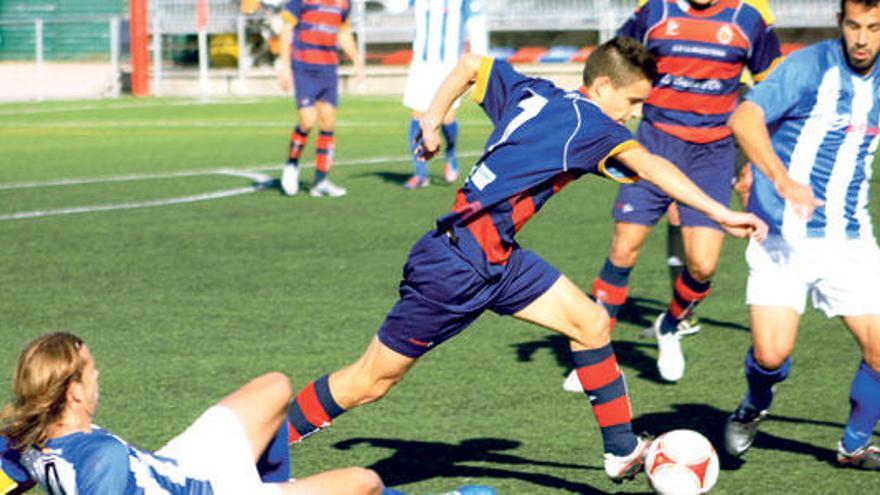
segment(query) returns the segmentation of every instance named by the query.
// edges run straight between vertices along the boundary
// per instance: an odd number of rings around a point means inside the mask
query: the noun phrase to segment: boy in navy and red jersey
[[[639,113],[657,69],[651,56],[638,41],[618,37],[597,48],[584,65],[584,86],[576,91],[564,91],[545,80],[526,77],[502,61],[466,54],[440,88],[427,113],[420,120],[426,158],[438,150],[440,122],[455,100],[474,84],[473,99],[481,105],[495,126],[484,152],[457,196],[452,212],[437,219],[437,226],[416,242],[404,267],[399,299],[361,357],[348,366],[316,380],[299,393],[289,408],[292,441],[297,441],[327,425],[346,410],[381,399],[405,375],[419,357],[465,329],[486,310],[532,322],[570,338],[572,358],[601,429],[605,450],[604,469],[616,482],[632,476],[641,468],[643,451],[650,442],[632,433],[630,404],[624,380],[611,345],[607,312],[534,252],[519,247],[514,236],[555,193],[584,174],[603,175],[622,182],[639,177],[655,182],[678,200],[698,208],[736,234],[763,236],[767,227],[751,214],[735,213],[705,195],[668,161],[648,153],[622,124]]]
[[[644,105],[644,116],[635,136],[648,150],[668,159],[713,199],[725,205],[729,202],[735,163],[735,145],[726,121],[736,106],[741,75],[747,67],[757,82],[763,80],[781,59],[779,42],[772,28],[772,18],[765,0],[642,0],[637,10],[619,30],[618,35],[640,40],[657,59],[659,75]],[[657,367],[662,378],[673,383],[683,376],[685,364],[679,341],[678,325],[687,319],[694,306],[708,295],[723,243],[724,234],[718,224],[704,214],[686,205],[678,205],[684,248],[685,268],[673,283],[673,295],[666,311],[659,315],[653,326],[659,349]],[[675,200],[654,185],[644,181],[621,187],[614,205],[615,233],[608,256],[592,289],[592,297],[607,309],[613,326],[618,312],[626,301],[629,275],[652,228]]]
[[[348,20],[351,8],[349,0],[288,0],[282,15],[286,23],[282,37],[279,74],[279,81],[285,92],[290,89],[292,76],[300,119],[290,138],[288,159],[282,175],[281,188],[286,195],[295,195],[299,189],[299,159],[308,141],[308,134],[317,121],[320,130],[316,145],[316,173],[314,183],[310,191],[311,196],[343,196],[347,190],[332,183],[327,177],[332,166],[335,146],[334,129],[337,103],[338,67],[337,43],[353,62],[358,84],[364,79],[364,68],[358,53]]]

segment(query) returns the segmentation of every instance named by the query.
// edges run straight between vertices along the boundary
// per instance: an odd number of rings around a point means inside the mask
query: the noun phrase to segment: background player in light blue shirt
[[[415,28],[412,50],[413,54],[407,79],[403,102],[412,111],[407,140],[411,146],[419,130],[418,119],[426,112],[437,89],[453,69],[464,52],[466,39],[469,53],[486,54],[488,43],[485,18],[480,0],[408,0],[409,7],[413,9]],[[446,140],[444,178],[447,183],[455,182],[459,174],[459,167],[456,155],[456,145],[459,127],[456,117],[457,102],[444,118],[442,124],[443,135]],[[427,162],[414,156],[414,176],[403,185],[408,189],[416,189],[429,185]]]
[[[821,42],[791,54],[768,78],[749,93],[729,122],[742,148],[756,168],[748,209],[766,220],[772,233],[764,243],[751,242],[746,253],[749,270],[746,300],[750,308],[753,347],[746,353],[745,370],[748,386],[746,397],[727,421],[724,446],[732,455],[742,455],[751,445],[773,399],[773,386],[787,378],[791,364],[790,358],[807,296],[829,317],[839,316],[860,345],[863,356],[850,390],[851,410],[836,458],[840,465],[880,471],[880,448],[870,443],[872,431],[880,418],[880,258],[867,205],[871,169],[880,136],[880,72],[875,61],[880,50],[880,0],[841,0],[839,19],[842,38]]]

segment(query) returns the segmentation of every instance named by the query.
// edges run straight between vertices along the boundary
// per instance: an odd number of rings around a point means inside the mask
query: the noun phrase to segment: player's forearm
[[[728,125],[732,130],[739,144],[749,161],[753,164],[773,182],[788,178],[786,169],[773,149],[771,139],[764,118],[764,113],[761,107],[748,101],[746,101],[739,105],[728,121]]]
[[[477,76],[482,58],[481,56],[470,54],[465,54],[461,58],[455,68],[444,81],[437,91],[428,110],[425,115],[429,119],[439,125],[457,98],[464,94],[474,82]]]
[[[285,23],[281,31],[280,36],[279,59],[283,61],[284,64],[289,64],[291,56],[292,31],[293,29],[290,24]]]
[[[659,156],[651,154],[641,148],[630,152],[620,153],[623,155],[628,153],[636,155],[636,159],[624,161],[625,165],[638,174],[641,178],[654,184],[675,200],[688,205],[704,213],[711,218],[716,219],[721,217],[727,210],[725,206],[720,204],[705,193],[674,165],[667,160]]]
[[[339,37],[339,43],[343,52],[353,63],[356,67],[360,67],[362,64],[357,46],[353,35],[351,29],[346,29],[341,31]]]

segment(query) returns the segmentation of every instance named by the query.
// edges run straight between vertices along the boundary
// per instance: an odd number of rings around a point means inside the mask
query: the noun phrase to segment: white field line
[[[283,128],[291,126],[291,120],[225,120],[138,120],[96,121],[76,120],[61,122],[0,122],[0,128],[13,129],[42,129],[65,128],[87,129],[148,128]],[[339,128],[363,128],[386,127],[390,126],[404,128],[400,121],[355,121],[339,120],[335,125]],[[464,121],[460,120],[459,124],[463,127],[474,127],[487,125],[485,121],[473,120]]]
[[[68,106],[45,108],[34,107],[5,110],[0,110],[0,116],[10,115],[11,116],[36,114],[39,113],[60,113],[93,110],[106,110],[129,109],[150,108],[166,106],[218,105],[231,105],[259,103],[264,100],[257,98],[250,98],[248,99],[232,99],[226,100],[222,99],[214,100],[189,99],[171,102],[164,101],[158,101],[138,103],[124,103],[108,105],[85,104],[72,106]],[[266,98],[265,101],[271,101],[271,98]]]
[[[268,171],[281,169],[283,165],[275,164],[262,164],[253,166],[233,169],[228,167],[219,168],[194,169],[175,172],[155,173],[146,173],[99,177],[65,178],[40,181],[9,183],[0,183],[0,190],[9,190],[80,185],[167,179],[232,173]],[[400,155],[396,156],[384,156],[355,160],[340,160],[335,162],[334,166],[370,165],[406,161],[410,160],[409,155]],[[458,156],[466,158],[479,156],[479,152],[471,151],[459,153]],[[304,163],[301,168],[314,168],[314,163]]]
[[[74,179],[62,179],[51,181],[11,184],[0,184],[0,189],[17,189],[84,184],[91,184],[198,176],[219,174],[247,178],[255,181],[251,186],[210,192],[200,194],[155,200],[43,210],[5,214],[0,214],[0,221],[20,220],[45,217],[120,210],[136,209],[190,203],[225,198],[255,192],[273,187],[275,182],[273,177],[256,172],[263,170],[277,169],[279,165],[259,165],[240,169],[215,169],[195,170],[162,174],[138,174],[121,176]],[[340,161],[335,164],[346,166],[375,164],[409,160],[408,156],[400,157],[378,157],[364,160]],[[469,152],[458,155],[464,157],[478,156],[477,152]],[[304,164],[303,167],[312,168],[314,164]]]
[[[216,191],[207,193],[165,199],[102,205],[97,205],[38,211],[22,212],[0,215],[0,221],[18,220],[51,216],[69,215],[73,214],[144,208],[196,202],[235,196],[254,192],[268,188],[266,184],[258,183],[248,187]]]

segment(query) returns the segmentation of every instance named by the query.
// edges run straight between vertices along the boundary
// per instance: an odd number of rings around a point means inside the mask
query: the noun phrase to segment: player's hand
[[[283,92],[288,93],[292,90],[293,84],[293,73],[290,66],[284,63],[280,56],[275,63],[278,85]]]
[[[768,232],[768,228],[767,224],[755,215],[751,213],[737,212],[730,210],[726,210],[719,218],[715,219],[723,229],[736,237],[744,238],[749,236],[759,242],[763,241],[766,237]]]
[[[363,91],[366,81],[366,73],[365,68],[363,64],[357,63],[359,64],[355,64],[354,71],[355,75],[354,80],[354,87],[360,91]]]
[[[419,118],[419,122],[420,130],[415,139],[413,151],[415,157],[424,161],[430,160],[439,150],[440,140],[439,127],[434,119],[426,115]]]
[[[797,182],[786,175],[774,183],[776,190],[793,208],[798,217],[802,219],[807,220],[811,218],[815,208],[824,204],[824,202],[815,198],[811,187]]]

